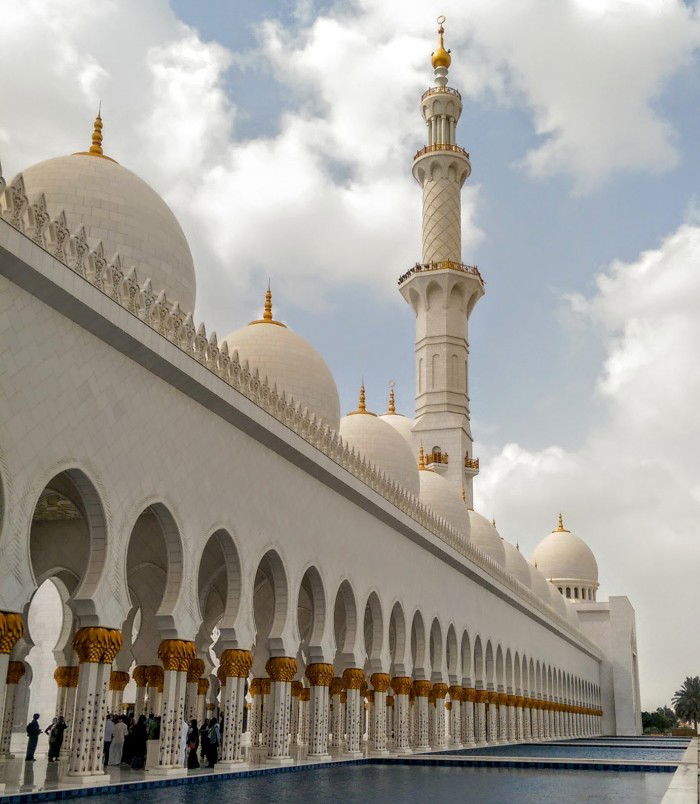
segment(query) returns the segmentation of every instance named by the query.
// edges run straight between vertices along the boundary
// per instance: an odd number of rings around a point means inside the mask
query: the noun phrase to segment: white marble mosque
[[[479,471],[470,429],[468,321],[486,286],[479,269],[461,262],[460,192],[471,171],[469,153],[456,143],[462,96],[447,83],[450,63],[441,28],[432,61],[435,82],[419,98],[428,143],[413,158],[413,172],[424,197],[422,260],[399,277],[399,290],[415,315],[415,414],[397,412],[408,401],[389,396],[387,413],[367,411],[363,387],[357,409],[342,417],[335,380],[318,350],[281,321],[284,301],[267,292],[262,317],[219,337],[193,318],[197,276],[186,238],[172,212],[156,192],[103,150],[103,123],[97,117],[89,150],[50,159],[22,171],[4,187],[0,213],[0,629],[0,753],[9,756],[13,728],[21,733],[32,711],[64,714],[70,726],[64,747],[67,775],[78,784],[99,781],[105,714],[129,708],[161,715],[161,738],[149,768],[155,773],[177,773],[182,719],[223,713],[222,768],[253,762],[282,765],[298,758],[358,757],[585,735],[635,735],[641,730],[634,608],[625,596],[598,601],[598,567],[592,551],[560,521],[528,559],[473,507],[473,482]],[[543,510],[543,525],[557,517]]]

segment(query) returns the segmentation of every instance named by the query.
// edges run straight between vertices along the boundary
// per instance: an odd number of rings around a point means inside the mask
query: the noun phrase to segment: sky
[[[56,0],[3,3],[3,46],[0,50],[0,157],[6,179],[38,160],[87,148],[95,110],[101,100],[106,152],[148,181],[171,205],[189,239],[198,275],[196,319],[222,336],[258,316],[269,277],[277,316],[311,341],[325,357],[338,383],[344,412],[355,408],[361,377],[366,383],[369,410],[385,411],[388,381],[396,381],[398,409],[412,413],[414,316],[397,291],[396,278],[420,258],[420,192],[411,175],[411,155],[425,143],[418,99],[430,82],[437,14],[446,15],[446,45],[453,50],[449,84],[460,89],[465,104],[456,139],[471,153],[472,174],[463,191],[463,262],[479,265],[488,290],[470,319],[471,401],[475,450],[483,465],[476,483],[476,505],[528,556],[562,511],[567,525],[590,545],[599,561],[601,596],[627,594],[636,607],[642,704],[651,709],[668,701],[685,676],[700,673],[700,641],[697,637],[700,499],[700,291],[699,8],[689,0],[362,0],[351,2],[207,0]]]

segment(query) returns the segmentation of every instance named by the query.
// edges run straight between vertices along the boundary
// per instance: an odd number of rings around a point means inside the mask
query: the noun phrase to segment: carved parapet
[[[6,679],[6,684],[17,684],[25,674],[26,669],[23,661],[10,661],[8,664]]]
[[[224,650],[221,655],[220,662],[220,669],[225,677],[248,678],[253,660],[252,651],[237,649]]]
[[[326,687],[330,685],[333,679],[334,673],[334,669],[332,664],[322,663],[313,663],[307,666],[305,673],[306,677],[312,686],[322,686]]]
[[[146,687],[147,683],[147,673],[148,667],[145,665],[137,665],[132,672],[132,677],[137,687],[141,688]]]
[[[24,634],[24,622],[22,616],[16,613],[0,611],[0,654],[10,654],[16,643]]]
[[[124,671],[113,671],[110,673],[109,690],[123,692],[130,680],[129,673]]]
[[[73,640],[73,648],[78,656],[80,663],[94,663],[111,664],[123,645],[121,630],[101,627],[85,627],[78,630],[75,634]]]
[[[196,646],[194,642],[186,640],[176,639],[166,639],[161,642],[158,649],[158,656],[162,661],[164,671],[187,672],[191,663],[196,658]]]
[[[429,697],[432,687],[432,682],[425,680],[417,680],[413,682],[412,689],[415,697]]]
[[[386,692],[391,683],[391,678],[389,674],[383,673],[375,673],[370,676],[370,681],[374,690],[380,692]]]
[[[413,681],[409,676],[396,676],[391,679],[391,686],[395,695],[408,695],[410,694]]]
[[[272,657],[266,662],[265,669],[272,681],[279,682],[291,682],[294,678],[297,672],[297,663],[295,658],[291,657]]]
[[[361,690],[363,685],[365,682],[365,675],[363,670],[359,668],[347,668],[343,673],[343,681],[346,690],[356,689]]]

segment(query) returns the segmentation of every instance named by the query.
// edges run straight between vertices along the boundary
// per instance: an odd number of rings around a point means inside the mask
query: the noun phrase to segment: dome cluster
[[[595,600],[598,583],[598,567],[594,554],[585,542],[566,528],[560,515],[557,527],[537,545],[532,558],[542,572],[565,598],[587,600]]]

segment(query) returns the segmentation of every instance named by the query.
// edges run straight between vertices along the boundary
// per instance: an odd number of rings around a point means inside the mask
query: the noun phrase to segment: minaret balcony
[[[425,100],[428,97],[438,94],[448,94],[452,95],[456,97],[461,101],[461,95],[459,91],[451,87],[445,86],[435,86],[429,88],[423,93],[421,97],[421,101]]]
[[[398,282],[399,286],[416,274],[425,272],[434,271],[450,270],[468,274],[477,278],[483,288],[484,282],[477,266],[472,266],[447,260],[449,261],[443,261],[428,263],[417,263],[408,271],[399,277]]]
[[[473,477],[479,473],[479,458],[470,458],[469,456],[465,456],[464,463],[464,470],[466,475]]]
[[[437,144],[427,145],[418,151],[417,151],[414,157],[414,161],[430,153],[438,153],[442,152],[447,153],[457,153],[469,160],[469,152],[464,148],[457,145],[445,143],[435,143]]]

